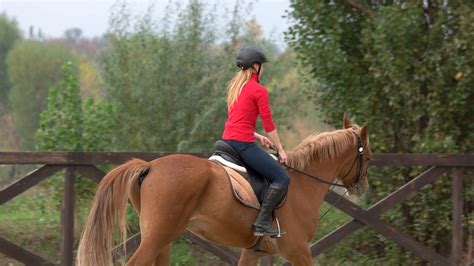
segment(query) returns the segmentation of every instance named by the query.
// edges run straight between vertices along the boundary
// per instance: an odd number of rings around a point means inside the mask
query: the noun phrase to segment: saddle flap
[[[236,171],[228,167],[223,166],[227,174],[231,188],[233,194],[236,199],[244,205],[257,209],[260,209],[260,205],[261,199],[257,196],[253,187],[246,178]],[[275,208],[279,208],[283,206],[286,201],[287,195],[285,195],[284,199],[281,200]]]
[[[223,166],[228,175],[234,197],[243,204],[253,208],[260,209],[260,204],[258,199],[253,189],[248,181],[244,177],[234,170],[228,167]]]

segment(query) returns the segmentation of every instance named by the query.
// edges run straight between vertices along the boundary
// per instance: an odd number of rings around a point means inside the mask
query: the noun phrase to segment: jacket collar
[[[259,82],[259,78],[257,74],[258,73],[253,72],[251,76],[251,80],[255,80],[258,84]]]

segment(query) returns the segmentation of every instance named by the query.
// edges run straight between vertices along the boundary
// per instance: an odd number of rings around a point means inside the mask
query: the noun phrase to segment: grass
[[[26,193],[1,206],[0,217],[0,235],[10,241],[17,245],[25,247],[30,251],[47,259],[52,262],[58,262],[59,245],[60,211],[52,208],[38,207],[49,201],[49,197],[41,193],[36,194]],[[3,264],[4,259],[0,257]]]

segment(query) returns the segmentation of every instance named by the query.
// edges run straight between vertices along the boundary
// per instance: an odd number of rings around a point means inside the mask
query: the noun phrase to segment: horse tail
[[[130,187],[138,186],[138,177],[146,175],[151,167],[150,163],[137,159],[133,159],[110,171],[103,179],[98,186],[82,235],[77,254],[76,265],[81,266],[104,265],[112,265],[112,259],[111,250],[113,246],[113,237],[114,229],[118,227],[122,237],[122,242],[126,242],[127,236],[126,207],[129,196]]]

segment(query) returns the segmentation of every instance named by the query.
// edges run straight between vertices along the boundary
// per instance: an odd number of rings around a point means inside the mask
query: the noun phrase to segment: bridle
[[[360,136],[354,133],[357,139],[357,155],[354,160],[348,172],[341,178],[339,178],[342,182],[352,171],[357,162],[357,175],[354,184],[350,185],[346,185],[333,182],[327,181],[320,177],[309,174],[288,165],[284,164],[285,167],[303,175],[310,177],[322,183],[330,185],[339,187],[343,187],[347,189],[351,189],[354,188],[359,191],[359,182],[366,179],[368,175],[368,171],[367,167],[365,173],[366,174],[362,175],[362,170],[363,156],[366,149],[368,145],[363,145]],[[278,152],[277,155],[278,158]]]
[[[367,147],[367,145],[363,145],[360,136],[355,133],[352,133],[356,136],[357,140],[357,155],[353,162],[351,167],[347,173],[343,177],[338,179],[343,180],[349,175],[357,161],[357,175],[355,181],[352,185],[344,186],[345,187],[349,189],[349,188],[353,188],[359,191],[359,182],[366,179],[368,175],[368,170],[367,166],[364,175],[362,175],[362,168],[364,153]]]

